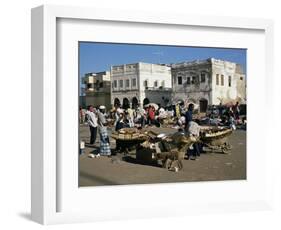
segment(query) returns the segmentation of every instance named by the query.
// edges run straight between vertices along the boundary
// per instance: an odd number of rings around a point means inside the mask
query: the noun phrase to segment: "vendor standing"
[[[97,120],[96,111],[94,107],[91,105],[87,107],[89,108],[88,109],[86,113],[86,119],[90,129],[90,135],[91,133],[90,140],[90,144],[93,145],[95,144],[97,132],[97,125],[98,127]]]
[[[125,112],[120,112],[119,119],[116,124],[115,129],[115,131],[119,131],[120,129],[127,128],[129,127],[128,122],[128,121],[125,116],[124,113]],[[116,146],[115,151],[114,155],[115,154],[120,151],[122,151],[125,149],[122,149],[121,142],[119,139],[116,139]]]
[[[188,125],[191,120],[192,122],[192,115],[194,108],[194,103],[193,105],[192,103],[188,105],[188,109],[185,114],[185,127],[186,131],[188,129]]]
[[[232,108],[234,115],[235,120],[239,120],[239,102],[237,101],[236,103]]]
[[[100,155],[104,155],[107,156],[111,155],[111,152],[109,138],[107,130],[107,124],[105,116],[105,106],[101,105],[97,114],[98,116],[98,125],[100,137]]]
[[[186,132],[189,136],[198,137],[199,135],[200,128],[198,124],[197,123],[192,121],[192,115],[194,108],[194,104],[190,103],[192,104],[189,104],[187,112],[185,114],[185,130]],[[196,141],[193,145],[194,149],[192,152],[192,156],[190,156],[190,151],[187,152],[188,158],[188,159],[195,160],[197,159],[195,158],[200,156],[200,152],[199,147],[197,142]]]
[[[178,102],[175,107],[176,118],[177,117],[179,119],[181,115],[180,106]]]

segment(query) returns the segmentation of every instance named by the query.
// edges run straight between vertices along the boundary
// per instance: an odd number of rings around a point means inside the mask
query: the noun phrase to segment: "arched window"
[[[128,109],[130,107],[130,103],[128,99],[129,98],[124,98],[123,101],[122,108],[124,109]]]
[[[133,97],[132,102],[132,108],[135,109],[137,108],[138,104],[138,99],[135,97]]]
[[[150,103],[150,100],[147,98],[146,97],[143,101],[143,106],[145,106],[145,105]]]
[[[120,104],[120,100],[117,98],[115,98],[114,100],[114,104],[115,108],[117,105],[119,108]]]

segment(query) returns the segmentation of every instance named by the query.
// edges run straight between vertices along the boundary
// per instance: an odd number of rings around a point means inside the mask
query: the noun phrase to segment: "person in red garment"
[[[149,121],[149,125],[151,125],[155,124],[155,108],[153,106],[149,106],[148,113]]]

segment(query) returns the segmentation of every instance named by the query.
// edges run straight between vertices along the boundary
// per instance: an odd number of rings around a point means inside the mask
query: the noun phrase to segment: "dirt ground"
[[[183,160],[183,170],[176,172],[171,172],[166,169],[152,165],[143,165],[136,162],[134,153],[124,158],[124,154],[119,154],[116,156],[109,157],[91,158],[88,157],[89,153],[94,153],[98,152],[99,140],[99,136],[97,136],[96,147],[86,147],[84,155],[80,155],[79,170],[79,185],[82,186],[120,185],[135,184],[160,183],[178,182],[201,181],[228,180],[237,180],[246,179],[246,130],[235,130],[229,138],[229,141],[233,148],[229,154],[213,153],[202,153],[198,160]],[[80,139],[86,141],[86,144],[89,140],[89,128],[85,125],[80,125]],[[177,130],[171,129],[161,129],[161,132],[167,133],[174,132]],[[115,149],[115,141],[111,139],[111,148]]]

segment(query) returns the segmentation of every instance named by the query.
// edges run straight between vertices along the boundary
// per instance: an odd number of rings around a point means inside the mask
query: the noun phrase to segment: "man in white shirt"
[[[90,144],[93,145],[94,145],[95,141],[96,141],[97,131],[97,126],[98,126],[96,113],[95,109],[91,104],[88,108],[88,109],[86,113],[86,119],[89,126],[91,135],[90,140]]]

